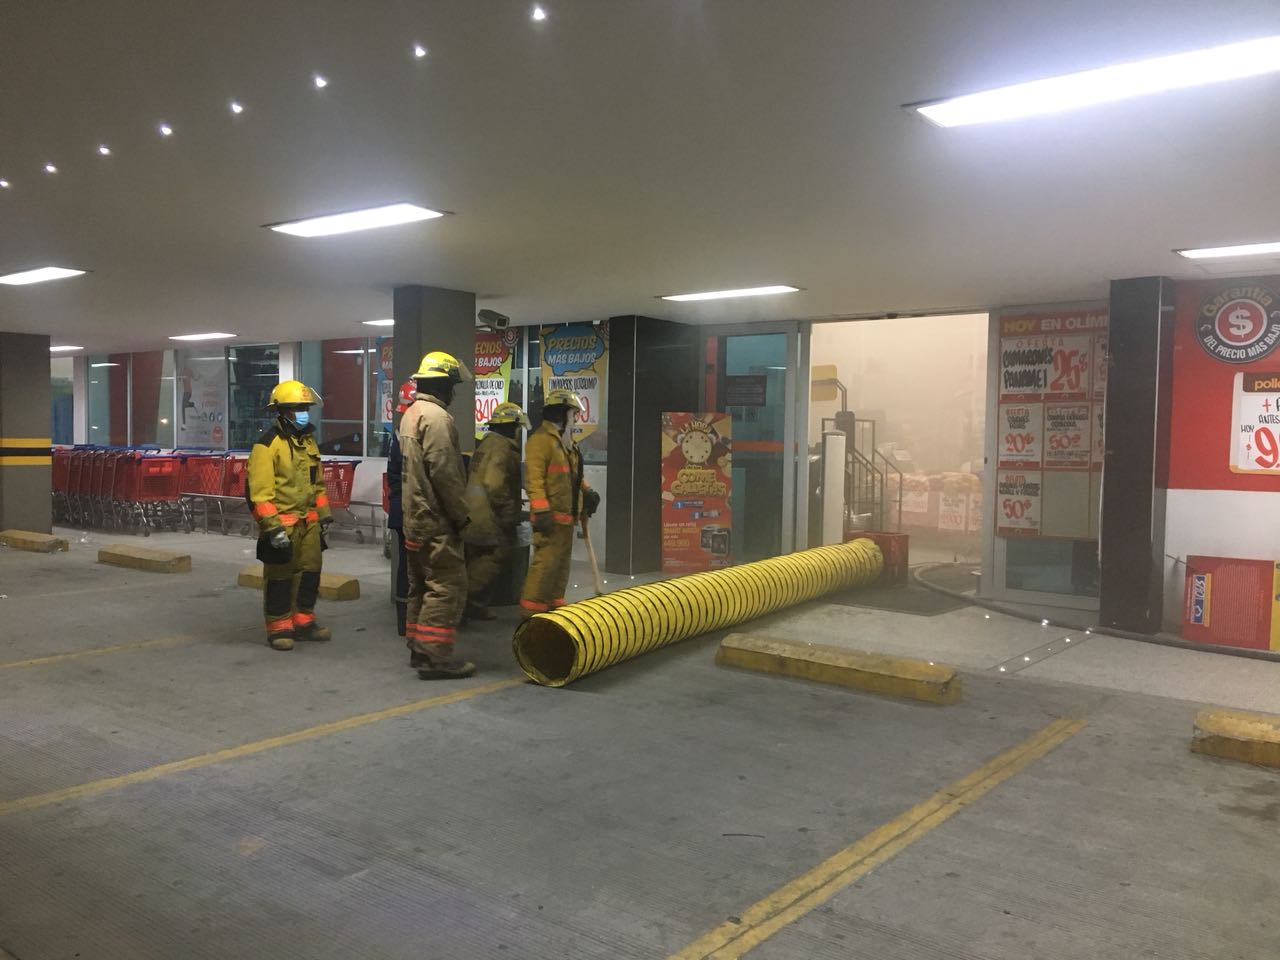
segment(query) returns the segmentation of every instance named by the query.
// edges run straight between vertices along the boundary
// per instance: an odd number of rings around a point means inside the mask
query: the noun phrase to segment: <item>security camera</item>
[[[507,328],[510,324],[510,317],[489,309],[481,309],[478,313],[478,318],[481,323],[495,330],[502,330]]]

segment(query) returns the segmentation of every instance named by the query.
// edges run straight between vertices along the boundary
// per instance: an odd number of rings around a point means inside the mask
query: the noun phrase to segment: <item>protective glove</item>
[[[548,535],[552,533],[555,527],[555,523],[550,511],[535,511],[531,517],[531,523],[533,528],[536,532],[544,535]]]
[[[273,530],[269,537],[269,542],[273,549],[282,551],[287,549],[291,549],[291,541],[287,530],[282,527]]]
[[[583,491],[583,512],[585,517],[590,518],[597,512],[601,502],[601,497],[599,493],[593,489],[588,488]]]

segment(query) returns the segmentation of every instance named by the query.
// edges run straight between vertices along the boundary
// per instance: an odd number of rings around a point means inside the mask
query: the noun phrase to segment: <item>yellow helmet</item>
[[[323,405],[321,397],[313,390],[306,385],[296,380],[287,380],[278,384],[272,389],[268,403],[268,409],[276,409],[284,407]]]
[[[490,426],[497,424],[517,423],[526,430],[531,429],[531,423],[528,417],[519,405],[513,402],[504,402],[497,405],[492,412],[488,422]]]
[[[424,379],[447,378],[455,382],[470,381],[474,379],[470,371],[465,364],[446,352],[440,351],[432,351],[424,356],[417,371],[413,375],[413,379],[418,380]]]
[[[545,394],[543,408],[562,405],[570,407],[580,412],[585,412],[584,407],[579,397],[574,391],[566,389],[554,389]]]

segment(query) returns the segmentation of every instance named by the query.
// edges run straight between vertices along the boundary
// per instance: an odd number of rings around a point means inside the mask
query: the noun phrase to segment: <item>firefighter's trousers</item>
[[[412,651],[435,656],[441,655],[440,645],[455,643],[456,628],[461,618],[468,588],[466,563],[461,539],[455,534],[443,534],[428,539],[416,550],[406,548],[409,582],[406,631],[406,643]]]
[[[305,628],[316,621],[314,611],[318,595],[322,566],[322,551],[319,523],[300,520],[288,529],[292,548],[292,559],[286,564],[264,564],[264,611],[268,635],[289,634],[295,630]]]
[[[575,527],[569,524],[556,523],[549,535],[535,531],[533,535],[534,552],[525,581],[520,602],[522,613],[526,616],[565,605],[565,590],[568,582]]]

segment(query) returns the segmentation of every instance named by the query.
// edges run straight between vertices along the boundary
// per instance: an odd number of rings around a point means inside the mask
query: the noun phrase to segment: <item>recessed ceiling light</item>
[[[52,163],[46,163],[43,168],[47,174],[55,174],[58,172],[58,168]]]
[[[264,225],[275,231],[303,237],[320,237],[396,225],[441,217],[443,213],[407,203],[399,203],[389,205],[274,224]]]
[[[84,348],[80,346],[66,345],[60,345],[56,346],[50,346],[50,353],[67,352],[78,351]]]
[[[173,128],[167,122],[163,122],[158,125],[158,132],[164,137],[170,137],[173,133]]]
[[[415,44],[413,47],[413,54],[416,59],[422,59],[426,57],[428,52],[427,48],[421,44]]]
[[[245,108],[242,104],[235,100],[229,101],[229,109],[234,115],[238,115],[242,114]]]
[[[92,363],[89,365],[93,368],[100,368],[117,367],[121,365],[116,362],[101,362],[97,363]]]
[[[10,182],[6,179],[0,178],[0,189],[9,189],[11,186]]]
[[[316,89],[324,89],[329,83],[328,79],[322,75],[318,74],[313,74],[313,83]]]
[[[361,322],[365,325],[380,327],[385,327],[394,326],[395,321],[392,317],[387,319],[367,320]]]
[[[112,152],[110,148],[105,144],[100,144],[97,149],[97,152],[102,156],[110,156]]]
[[[544,8],[539,4],[535,4],[532,9],[531,16],[533,20],[538,22],[545,21],[548,15]]]
[[[1280,71],[1280,35],[1172,55],[1136,61],[1013,85],[949,99],[908,106],[936,124],[947,127],[999,121],[1057,112],[1149,94]]]
[[[772,295],[793,292],[797,292],[799,288],[787,285],[772,285],[759,287],[662,296],[664,300],[683,302]]]
[[[225,339],[234,338],[237,334],[210,332],[212,333],[206,333],[192,334],[171,336],[167,339],[178,341],[195,341]]]
[[[1206,259],[1244,257],[1274,254],[1280,254],[1280,241],[1205,248],[1181,249],[1173,251],[1187,259]]]
[[[338,355],[362,355],[366,353],[373,353],[377,352],[375,348],[361,348],[357,349],[351,349],[335,350],[331,353]]]
[[[76,269],[50,266],[0,276],[0,283],[11,285],[24,285],[82,275],[85,271]]]

